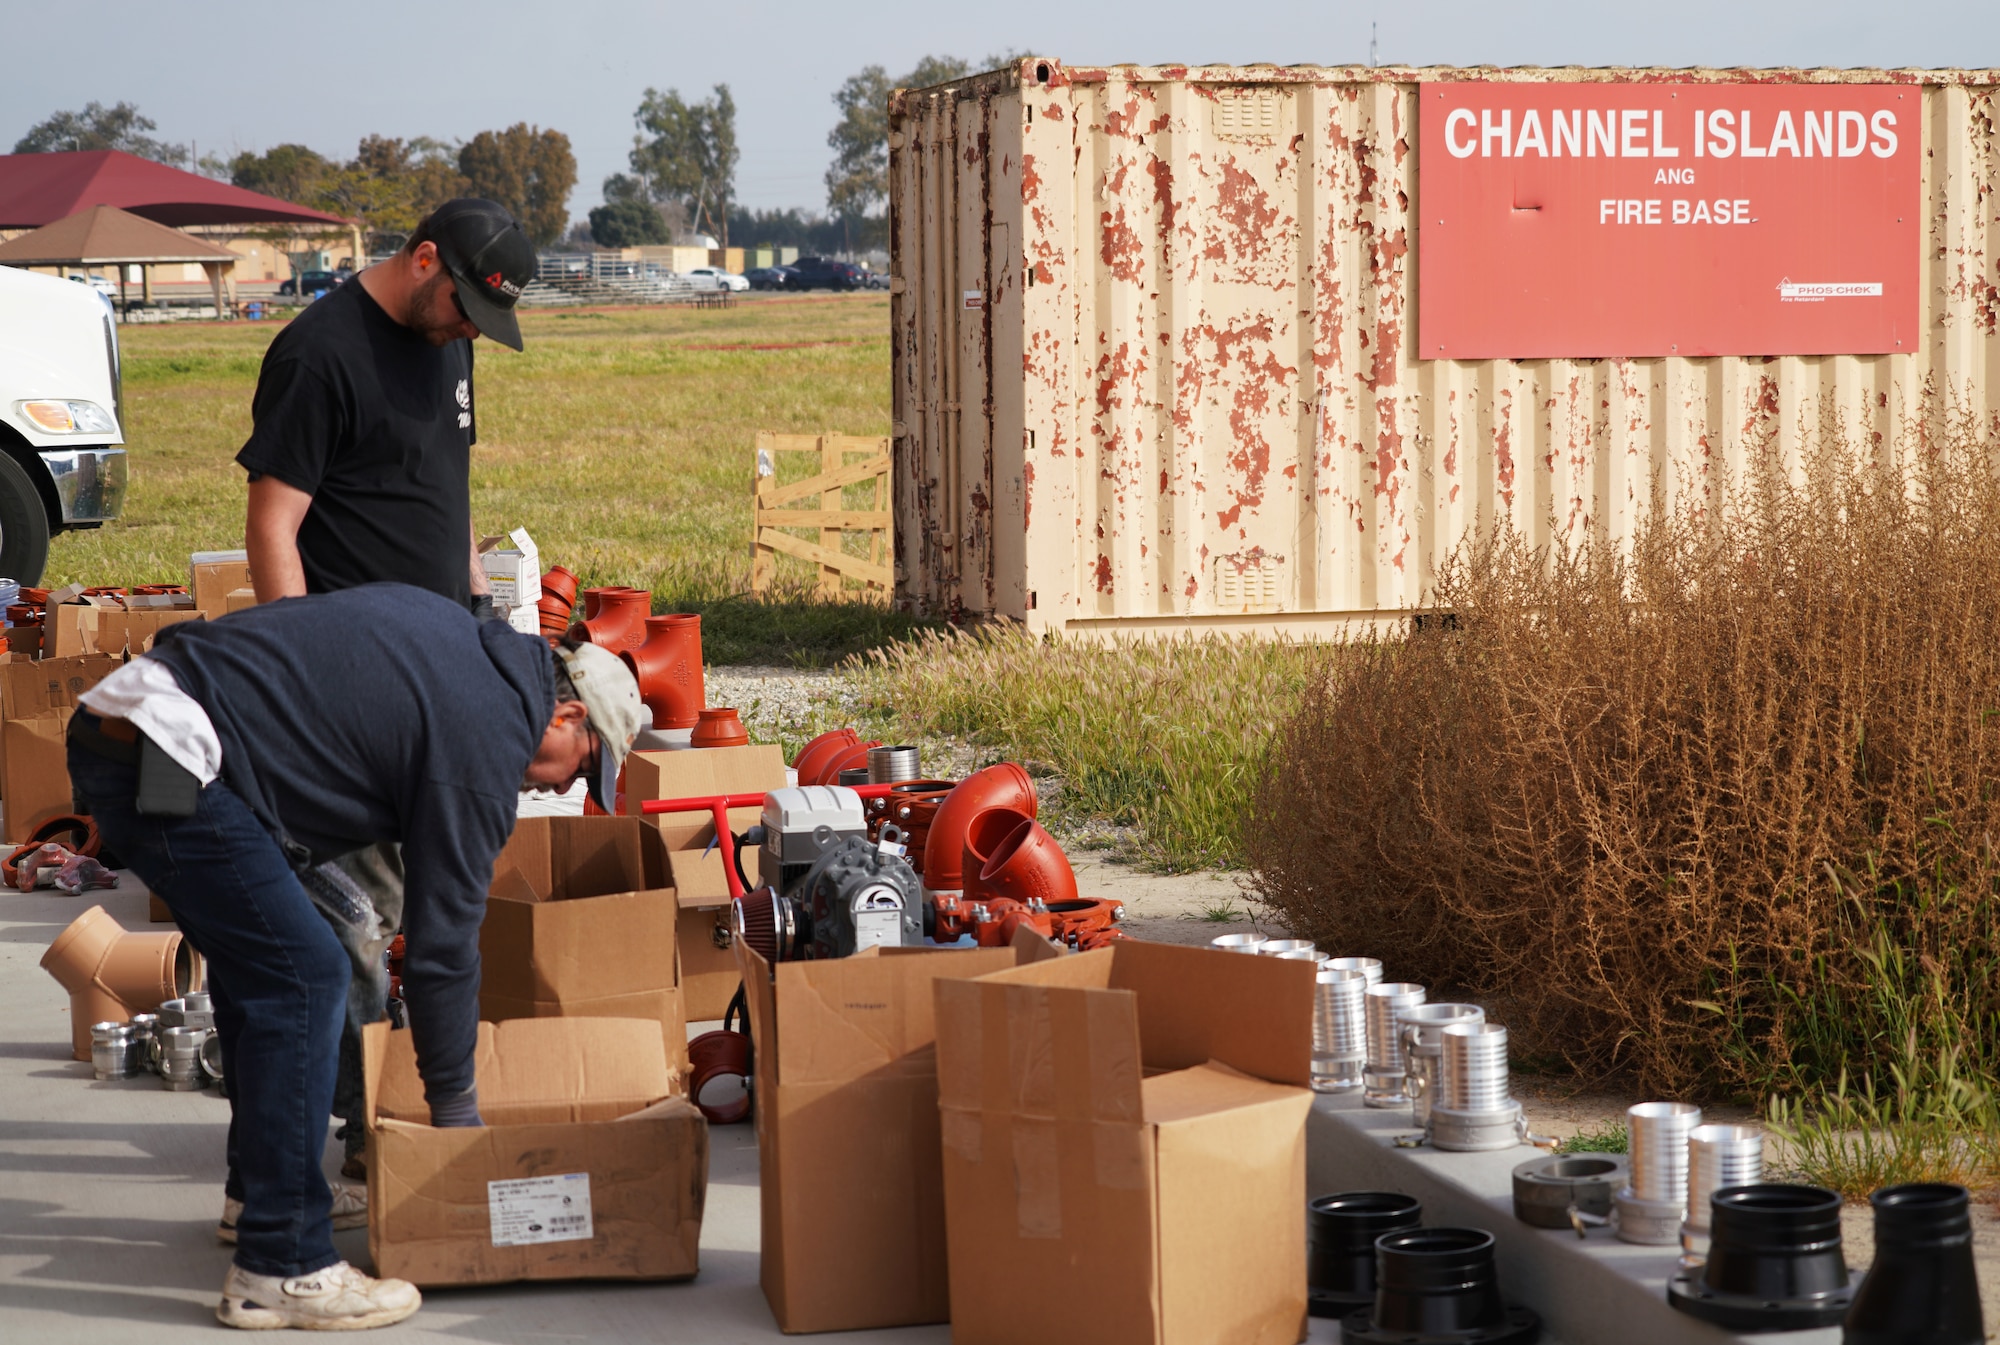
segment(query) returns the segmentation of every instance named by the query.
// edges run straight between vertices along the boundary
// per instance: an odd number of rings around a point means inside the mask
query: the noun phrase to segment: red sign
[[[1919,90],[1906,86],[1846,84],[1733,84],[1452,83],[1423,85],[1420,98],[1419,343],[1423,359],[1894,353],[1918,342],[1921,137]]]

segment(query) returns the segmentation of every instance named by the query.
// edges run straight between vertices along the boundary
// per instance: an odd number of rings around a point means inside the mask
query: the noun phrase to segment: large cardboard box
[[[690,1021],[721,1019],[741,977],[727,940],[715,935],[730,895],[720,850],[709,848],[715,836],[712,813],[705,811],[645,816],[654,843],[649,849],[649,875],[656,885],[672,886],[680,908],[679,935],[682,992]],[[634,752],[627,757],[624,769],[623,811],[638,817],[643,801],[734,794],[760,794],[786,785],[783,752],[774,744],[735,748]],[[761,820],[761,797],[757,804],[730,810],[731,827],[739,834]],[[749,846],[742,854],[743,867],[754,883],[758,868],[758,849]]]
[[[196,552],[191,555],[190,572],[190,589],[195,607],[210,619],[219,618],[229,610],[225,598],[233,590],[252,586],[252,578],[246,550]]]
[[[151,649],[155,635],[166,626],[185,621],[204,619],[204,612],[192,609],[157,609],[137,610],[72,603],[51,608],[47,624],[53,631],[52,656],[62,658],[101,654],[115,657],[127,653],[136,655]]]
[[[782,963],[774,968],[753,951],[738,945],[754,1041],[761,1206],[761,1284],[778,1324],[788,1334],[942,1322],[949,1319],[932,986],[940,977],[976,977],[1015,965],[1014,949],[866,952],[847,959]]]
[[[1103,950],[1035,963],[974,980],[938,979],[934,984],[953,1341],[957,1345],[1290,1345],[1306,1334],[1305,1122],[1308,1111],[1313,963],[1239,957],[1204,949],[1128,941]]]
[[[0,665],[0,819],[6,840],[18,843],[26,840],[33,828],[50,817],[73,811],[72,786],[67,771],[66,734],[69,718],[81,695],[121,665],[117,658],[93,655],[73,658],[11,661]]]
[[[669,1279],[695,1275],[707,1180],[707,1123],[685,1097],[654,1022],[640,1019],[558,1018],[479,1024],[477,1079],[483,1128],[432,1129],[410,1034],[376,1023],[364,1029],[364,1073],[368,1133],[369,1242],[376,1273],[431,1286],[574,1278]]]
[[[676,945],[677,906],[673,893],[646,882],[641,825],[636,819],[601,817],[522,818],[496,861],[481,937],[481,1017],[496,1021],[535,1017],[644,1017],[660,1023],[666,1051],[677,1068],[686,1068],[686,1019],[680,990]]]

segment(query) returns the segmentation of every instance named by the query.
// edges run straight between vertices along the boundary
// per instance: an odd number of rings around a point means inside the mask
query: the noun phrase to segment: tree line
[[[114,149],[229,180],[235,185],[361,222],[371,251],[392,251],[430,209],[454,196],[477,195],[505,204],[539,249],[558,245],[619,247],[669,243],[690,234],[819,252],[867,250],[886,241],[888,95],[897,87],[926,87],[1019,59],[1010,51],[978,64],[951,56],[926,56],[899,79],[873,64],[848,78],[833,97],[838,116],[827,142],[835,156],[825,175],[827,212],[745,209],[736,201],[737,106],[727,84],[718,84],[700,101],[685,100],[677,89],[646,89],[634,114],[635,134],[626,172],[609,175],[602,184],[603,203],[572,229],[566,203],[576,184],[576,163],[567,134],[524,123],[456,142],[427,137],[364,136],[352,157],[342,160],[293,142],[225,158],[152,136],[158,126],[130,103],[89,103],[79,112],[58,112],[29,130],[13,147],[19,153]]]

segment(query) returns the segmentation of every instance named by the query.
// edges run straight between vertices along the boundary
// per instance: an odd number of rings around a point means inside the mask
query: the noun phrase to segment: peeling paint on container
[[[897,600],[930,613],[1011,616],[1038,630],[1111,633],[1213,629],[1310,633],[1418,608],[1438,565],[1469,528],[1505,519],[1537,541],[1623,535],[1664,497],[1696,491],[1764,445],[1789,449],[1828,413],[1886,439],[1943,397],[1999,423],[1990,386],[2000,359],[1995,72],[1167,67],[1074,68],[1033,56],[1001,71],[891,97],[890,153]],[[1922,349],[1895,355],[1448,361],[1415,358],[1417,95],[1432,80],[1904,83],[1920,96],[1925,148]]]

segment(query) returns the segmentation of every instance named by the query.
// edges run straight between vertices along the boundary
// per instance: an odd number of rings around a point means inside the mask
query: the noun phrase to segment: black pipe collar
[[[1840,1196],[1823,1188],[1780,1184],[1757,1184],[1719,1189],[1713,1194],[1709,1256],[1703,1268],[1678,1274],[1668,1282],[1667,1297],[1674,1308],[1719,1325],[1753,1331],[1789,1330],[1840,1324],[1853,1297],[1853,1278],[1841,1253]]]

